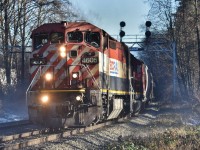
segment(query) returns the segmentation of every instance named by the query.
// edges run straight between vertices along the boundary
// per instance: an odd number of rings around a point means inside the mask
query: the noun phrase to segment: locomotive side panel
[[[110,83],[109,81],[110,86],[110,90],[116,95],[128,95],[129,89],[129,87],[127,86],[129,83],[128,77],[127,74],[128,74],[127,70],[128,68],[127,63],[127,59],[125,55],[125,51],[127,51],[127,49],[125,49],[121,43],[116,41],[111,40],[109,41],[110,45],[109,49],[110,53],[109,68]]]

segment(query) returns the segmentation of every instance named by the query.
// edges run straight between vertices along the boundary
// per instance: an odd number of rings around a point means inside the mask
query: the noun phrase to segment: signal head
[[[150,31],[146,31],[145,34],[146,38],[149,38],[151,36],[151,32]]]
[[[120,22],[120,27],[125,27],[126,25],[127,24],[123,21]]]
[[[151,21],[146,21],[146,25],[145,23],[146,27],[150,27],[152,25]]]
[[[119,37],[124,37],[125,35],[125,33],[122,29],[119,34],[121,36]]]

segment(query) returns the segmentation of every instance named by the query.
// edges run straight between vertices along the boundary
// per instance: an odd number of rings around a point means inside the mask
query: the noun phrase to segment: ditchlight
[[[66,48],[63,46],[62,45],[59,49],[60,53],[60,56],[64,58],[65,56],[66,58]]]
[[[72,74],[72,78],[75,79],[79,78],[78,77],[78,72],[73,72]]]
[[[53,75],[50,73],[46,73],[45,75],[45,79],[48,81],[52,80],[53,79]]]
[[[50,98],[46,95],[42,96],[41,99],[42,103],[47,103],[49,99]]]
[[[83,100],[82,99],[81,96],[76,96],[76,100],[79,101]]]

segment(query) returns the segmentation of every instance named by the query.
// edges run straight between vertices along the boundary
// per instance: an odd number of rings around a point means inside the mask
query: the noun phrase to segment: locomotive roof
[[[32,34],[39,33],[43,33],[51,31],[52,32],[63,32],[63,30],[73,31],[76,30],[85,31],[83,30],[90,31],[99,31],[103,30],[94,25],[87,22],[62,22],[60,23],[47,23],[42,25],[38,27],[32,31]]]
[[[32,33],[31,38],[32,36],[32,35],[36,33],[55,32],[63,32],[63,30],[74,31],[74,30],[87,31],[99,32],[102,31],[108,35],[109,35],[110,39],[117,41],[116,39],[110,36],[107,32],[100,28],[90,23],[86,22],[69,22],[63,21],[59,23],[46,23],[38,27],[32,31]]]

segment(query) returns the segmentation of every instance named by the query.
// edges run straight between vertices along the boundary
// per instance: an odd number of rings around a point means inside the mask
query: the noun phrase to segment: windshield
[[[44,34],[38,34],[34,36],[34,49],[38,49],[48,42],[48,34],[46,33],[42,33]]]
[[[64,42],[64,34],[60,32],[54,32],[56,33],[51,33],[50,38],[51,43],[60,43]]]
[[[38,49],[44,45],[44,44],[48,43],[49,40],[51,43],[60,43],[64,42],[64,33],[60,32],[53,32],[55,33],[51,33],[49,38],[48,33],[36,34],[34,37],[34,49]]]
[[[85,38],[86,42],[93,46],[97,48],[100,46],[100,33],[98,32],[86,32],[86,34]]]
[[[69,32],[67,33],[68,37],[67,35],[68,39],[68,42],[76,42],[76,43],[84,41],[83,40],[83,36],[82,32],[78,31],[73,31],[75,32]]]

